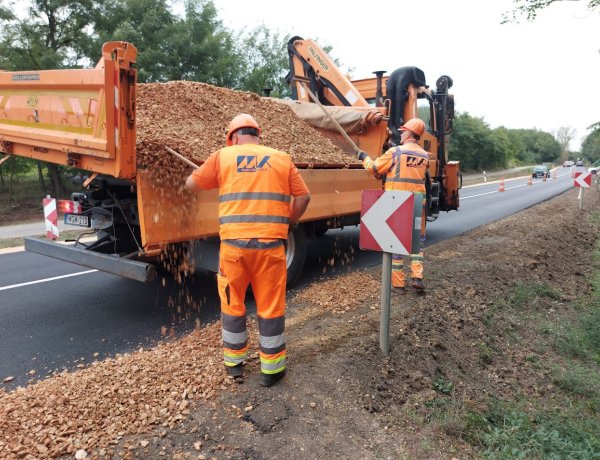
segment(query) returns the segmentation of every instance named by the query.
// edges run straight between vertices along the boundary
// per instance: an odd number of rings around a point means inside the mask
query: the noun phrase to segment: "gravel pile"
[[[226,129],[231,119],[239,113],[247,113],[253,116],[262,128],[262,140],[263,144],[289,153],[295,163],[323,164],[338,164],[357,163],[354,157],[348,155],[304,121],[296,116],[289,107],[248,92],[235,91],[198,82],[176,81],[165,83],[139,84],[137,92],[137,156],[139,166],[155,170],[158,183],[167,183],[174,177],[181,178],[189,168],[166,152],[164,147],[168,146],[196,163],[202,162],[214,151],[225,146]]]
[[[117,443],[126,435],[146,433],[157,427],[172,428],[189,415],[191,407],[195,402],[211,400],[219,392],[227,388],[233,381],[223,373],[220,337],[220,322],[197,330],[180,340],[165,342],[151,350],[140,349],[136,352],[93,363],[88,367],[75,372],[62,372],[36,384],[8,393],[0,389],[0,458],[53,458],[76,453],[79,449],[101,455],[103,450]]]

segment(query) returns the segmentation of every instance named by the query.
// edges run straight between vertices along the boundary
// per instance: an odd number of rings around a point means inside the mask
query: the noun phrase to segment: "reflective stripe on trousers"
[[[250,248],[236,246],[223,241],[220,250],[219,273],[217,277],[221,303],[224,355],[225,366],[233,366],[242,362],[248,357],[248,335],[246,327],[246,317],[245,296],[248,285],[251,285],[257,307],[259,338],[259,353],[262,373],[274,374],[283,371],[286,365],[285,319],[286,272],[285,249],[282,243],[272,247]]]
[[[403,262],[404,256],[396,254],[392,254],[392,287],[405,287],[405,276]],[[423,253],[422,251],[418,254],[413,254],[409,255],[410,261],[411,278],[423,279]]]

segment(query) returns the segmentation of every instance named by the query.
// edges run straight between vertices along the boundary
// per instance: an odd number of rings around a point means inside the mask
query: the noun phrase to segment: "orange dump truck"
[[[141,281],[150,281],[156,277],[156,261],[166,246],[185,242],[185,250],[193,250],[196,267],[216,270],[218,261],[218,218],[217,191],[196,194],[191,203],[168,189],[153,182],[149,171],[138,166],[136,159],[136,47],[126,42],[109,42],[104,45],[101,59],[94,69],[0,72],[0,152],[90,171],[90,178],[85,184],[86,190],[72,195],[64,215],[65,223],[78,226],[84,232],[97,234],[94,242],[66,245],[42,238],[25,238],[26,250]],[[297,230],[291,233],[287,241],[288,284],[293,283],[301,272],[306,255],[307,237],[323,235],[328,228],[356,225],[360,222],[361,191],[382,186],[358,164],[329,165],[297,164],[311,192],[312,200]],[[384,144],[385,131],[374,125],[350,136],[360,145],[368,140],[370,153],[376,156],[382,152],[373,152],[373,129],[377,132],[377,150]],[[184,213],[174,211],[183,208],[190,210]]]

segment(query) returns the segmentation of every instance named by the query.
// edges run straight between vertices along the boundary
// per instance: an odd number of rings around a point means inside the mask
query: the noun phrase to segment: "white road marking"
[[[460,199],[463,200],[495,193],[504,193],[497,190],[493,190],[495,191],[491,191],[473,195],[467,196],[461,196]],[[528,186],[528,184],[521,184],[523,185],[518,185],[510,187],[505,187],[505,191],[509,190]],[[489,185],[490,183],[485,184],[484,182],[480,184],[476,184],[468,187],[473,187]],[[532,182],[533,186],[534,184],[543,182],[543,178],[542,180],[534,181]],[[557,175],[557,179],[558,178],[563,176],[567,174]],[[522,178],[516,178],[514,179],[509,179],[512,181],[517,180]],[[506,183],[510,180],[505,180]],[[495,181],[498,182],[500,181]],[[467,187],[462,187],[465,188]]]
[[[11,285],[0,287],[0,291],[12,289],[20,287],[52,281],[71,277],[83,275],[91,273],[98,272],[98,270],[94,269],[93,270],[89,270],[81,272],[78,272],[70,274],[53,277],[39,280],[22,283]]]
[[[461,200],[482,196],[495,193],[503,193],[498,191],[500,190],[493,190],[495,191],[486,192],[465,197],[460,197]],[[527,184],[523,184],[525,185],[521,185],[509,187],[505,187],[505,191],[517,188],[519,188],[527,186]]]

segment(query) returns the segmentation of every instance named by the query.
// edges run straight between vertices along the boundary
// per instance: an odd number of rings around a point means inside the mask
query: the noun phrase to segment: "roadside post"
[[[59,238],[58,217],[56,199],[51,197],[49,194],[47,197],[43,199],[44,218],[45,218],[46,235],[48,239],[55,240]]]
[[[363,190],[361,200],[361,221],[359,241],[359,248],[365,250],[383,251],[382,271],[380,326],[380,347],[385,357],[389,355],[389,335],[391,288],[392,254],[408,255],[419,251],[421,218],[422,214],[422,203],[414,198],[414,193],[404,191]]]
[[[579,209],[582,209],[583,205],[584,188],[591,188],[591,172],[574,172],[574,187],[579,187],[579,193],[578,197],[579,203]]]

